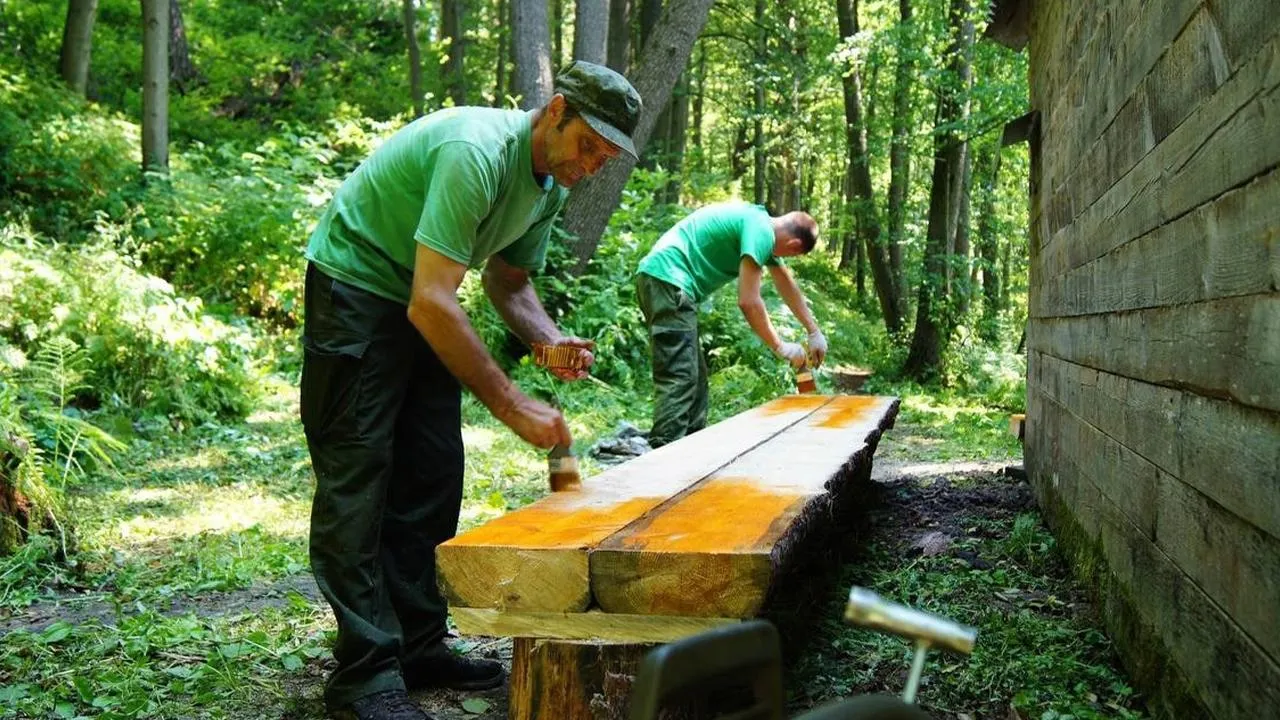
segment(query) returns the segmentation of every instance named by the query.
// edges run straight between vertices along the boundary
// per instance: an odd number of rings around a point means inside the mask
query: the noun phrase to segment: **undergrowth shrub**
[[[78,392],[71,405],[82,408],[107,408],[164,415],[181,424],[242,417],[252,405],[254,338],[247,326],[230,324],[205,313],[200,300],[178,295],[169,283],[139,271],[137,264],[105,244],[87,244],[71,248],[52,248],[0,238],[0,337],[27,355],[56,338],[65,337],[84,349],[95,382]]]

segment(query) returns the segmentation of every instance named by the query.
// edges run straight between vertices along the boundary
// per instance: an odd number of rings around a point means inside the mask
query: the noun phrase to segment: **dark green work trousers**
[[[649,438],[650,445],[656,448],[704,428],[706,424],[708,407],[708,374],[705,358],[700,348],[696,305],[684,291],[664,281],[640,272],[636,279],[638,300],[649,331],[655,392],[653,425]]]
[[[336,616],[338,632],[334,653],[338,666],[327,683],[325,699],[332,708],[375,692],[404,688],[400,666],[413,663],[446,633],[446,605],[436,586],[434,548],[455,534],[459,515],[464,464],[459,384],[408,320],[406,307],[332,279],[311,264],[306,271],[304,353],[301,387],[301,415],[317,483],[311,517],[310,556],[315,579]]]

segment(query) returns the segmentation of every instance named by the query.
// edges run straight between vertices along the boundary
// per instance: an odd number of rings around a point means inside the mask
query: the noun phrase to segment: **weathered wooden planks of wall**
[[[1032,139],[1031,232],[1026,450],[1029,474],[1048,515],[1084,573],[1097,579],[1111,628],[1157,713],[1169,717],[1259,717],[1280,708],[1280,9],[1273,0],[1089,0],[1079,3],[1031,3],[1031,106],[1040,112],[1040,136]]]

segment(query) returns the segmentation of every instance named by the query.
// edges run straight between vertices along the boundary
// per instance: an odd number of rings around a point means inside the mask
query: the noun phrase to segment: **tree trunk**
[[[420,117],[424,114],[424,93],[420,50],[416,30],[416,7],[415,0],[403,0],[402,6],[404,26],[408,53],[411,102],[415,118]],[[445,0],[446,5],[451,1]]]
[[[142,0],[143,28],[143,66],[142,167],[144,172],[168,173],[168,80],[169,0]]]
[[[669,106],[670,122],[666,146],[668,162],[667,166],[671,176],[666,188],[665,202],[672,204],[679,202],[682,186],[681,177],[686,146],[686,136],[689,123],[690,97],[690,72],[686,71],[682,76]]]
[[[574,58],[602,65],[606,64],[609,33],[609,0],[576,0],[574,31]]]
[[[564,0],[551,0],[551,7],[552,13],[551,28],[553,35],[553,43],[551,59],[551,69],[553,75],[564,62],[563,45],[563,29],[564,25],[563,10]]]
[[[983,297],[982,319],[979,325],[979,335],[985,342],[994,343],[998,339],[997,320],[1001,290],[998,269],[998,245],[994,230],[995,203],[1000,163],[1000,148],[998,141],[979,155],[976,170],[981,187],[977,226],[977,253],[980,257]]]
[[[69,0],[59,62],[59,72],[64,81],[78,94],[84,95],[87,84],[92,46],[92,32],[96,14],[97,0]]]
[[[914,78],[912,56],[914,49],[911,0],[899,0],[900,20],[898,38],[898,51],[893,96],[892,134],[890,146],[890,180],[888,194],[889,259],[899,316],[905,318],[907,313],[905,279],[902,250],[910,172],[910,159],[908,135],[912,117],[910,98]]]
[[[551,98],[553,87],[547,8],[546,0],[511,0],[513,11],[513,47],[515,54],[514,92],[520,96],[520,107],[527,110],[541,107]]]
[[[169,25],[170,31],[168,53],[170,82],[177,87],[179,93],[185,93],[188,83],[199,78],[199,72],[191,60],[184,22],[178,0],[169,0]]]
[[[961,140],[956,126],[962,115],[962,86],[944,79],[940,84],[934,135],[934,158],[924,262],[924,275],[919,288],[915,329],[903,372],[920,383],[935,379],[942,371],[942,359],[950,325],[947,315],[945,292],[948,234],[952,214],[950,204],[957,195],[952,184],[960,182]],[[951,0],[949,14],[953,40],[947,50],[948,63],[954,78],[959,76],[960,65],[964,63],[964,27],[970,7],[970,0]]]
[[[969,280],[971,263],[970,256],[970,213],[970,201],[972,178],[972,164],[966,141],[963,155],[960,188],[958,195],[958,210],[956,214],[956,228],[954,238],[954,257],[952,263],[956,306],[957,310],[955,320],[960,321],[969,311],[973,288]]]
[[[629,70],[631,47],[631,17],[632,7],[631,0],[610,0],[609,10],[607,62],[608,66],[616,71],[625,75]]]
[[[443,68],[446,93],[452,99],[454,106],[465,106],[467,102],[467,92],[464,67],[466,46],[465,31],[465,0],[442,0],[441,15],[441,33],[449,40],[446,61]],[[416,39],[411,46],[411,58],[416,46]]]
[[[696,89],[693,98],[692,110],[693,114],[691,129],[692,135],[692,145],[700,150],[695,157],[697,161],[696,169],[701,169],[705,153],[701,153],[703,117],[703,106],[705,94],[706,74],[706,51],[705,44],[700,44],[698,53]]]
[[[706,21],[713,0],[671,0],[667,5],[640,57],[631,81],[645,103],[632,140],[638,149],[643,150],[660,110],[668,102],[680,74],[688,63],[694,44]],[[625,155],[609,162],[597,176],[584,180],[571,194],[564,212],[564,225],[569,232],[578,237],[574,249],[577,259],[573,273],[581,274],[595,250],[621,195],[634,164],[630,157]]]
[[[866,139],[862,118],[862,104],[859,74],[856,65],[842,80],[845,111],[846,141],[848,152],[848,183],[846,188],[859,232],[863,237],[874,284],[888,332],[893,336],[902,330],[903,318],[898,312],[899,303],[895,298],[887,251],[881,242],[881,230],[876,211],[869,167]],[[837,12],[841,36],[848,39],[858,33],[857,4],[852,0],[836,0]]]
[[[662,108],[651,132],[650,139],[639,163],[639,167],[649,170],[655,169],[660,164],[665,165],[671,118],[670,119],[669,105]],[[661,15],[662,7],[662,0],[641,0],[641,10],[639,27],[640,47],[643,48]],[[662,202],[661,192],[655,199],[656,202]]]
[[[753,196],[755,204],[764,204],[766,197],[766,165],[764,141],[763,119],[765,108],[765,75],[764,66],[767,61],[768,37],[764,26],[766,9],[766,0],[755,0],[755,22],[758,35],[754,69],[753,122],[753,169],[754,175]]]
[[[496,15],[499,20],[496,31],[497,41],[496,76],[493,106],[498,108],[505,107],[505,98],[507,90],[506,81],[506,63],[509,45],[510,9],[506,0],[497,0],[497,8]]]

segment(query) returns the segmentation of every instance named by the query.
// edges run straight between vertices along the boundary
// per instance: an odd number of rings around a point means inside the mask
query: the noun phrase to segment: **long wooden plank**
[[[1032,481],[1044,505],[1066,511],[1080,521],[1080,529],[1087,534],[1086,543],[1100,547],[1109,569],[1124,589],[1123,595],[1141,615],[1141,626],[1150,627],[1216,718],[1256,717],[1280,706],[1280,667],[1202,587],[1187,574],[1164,548],[1159,547],[1141,532],[1123,511],[1094,487],[1094,479],[1082,472],[1074,460],[1081,450],[1059,442],[1057,434],[1069,414],[1034,391],[1029,398],[1037,422],[1029,426],[1028,462]],[[1123,640],[1132,637],[1136,628],[1111,625],[1110,630]],[[1113,621],[1117,613],[1104,611],[1104,616]]]
[[[1125,243],[1280,164],[1280,144],[1271,141],[1277,133],[1280,103],[1280,37],[1275,37],[1213,94],[1211,100],[1198,106],[1178,127],[1070,224],[1051,236],[1039,239],[1046,244],[1040,256],[1047,277],[1083,264]]]
[[[1089,368],[1037,352],[1030,353],[1028,390],[1048,397],[1168,473],[1176,477],[1252,525],[1280,541],[1280,414],[1156,385]]]
[[[1183,305],[1122,313],[1050,319],[1032,319],[1028,324],[1028,348],[1079,364],[1165,386],[1194,389],[1198,394],[1228,399],[1257,408],[1280,412],[1280,314],[1280,291]]]
[[[1033,315],[1040,317],[1056,317],[1177,305],[1231,296],[1264,293],[1280,285],[1280,168],[1205,204],[1182,217],[1077,268],[1045,280],[1033,295]]]
[[[1280,593],[1280,540],[1267,534],[1153,464],[1052,399],[1045,408],[1055,429],[1055,442],[1075,457],[1074,468],[1090,479],[1105,499],[1124,513],[1128,523],[1169,556],[1209,596],[1227,611],[1248,635],[1268,652],[1272,660],[1280,659]]]
[[[607,613],[596,610],[579,613],[545,613],[509,612],[488,608],[472,608],[450,607],[450,613],[458,630],[464,634],[487,636],[542,638],[565,640],[589,640],[620,643],[667,643],[725,625],[739,623],[741,619],[707,617],[639,615]]]
[[[850,474],[870,472],[871,451],[882,429],[892,424],[898,404],[896,397],[843,396],[674,499],[650,512],[599,545],[590,555],[591,587],[600,608],[615,613],[725,617],[750,617],[759,613],[777,575],[779,559],[785,557],[794,532],[824,500],[831,482],[848,482]]]
[[[548,612],[580,612],[590,606],[587,550],[664,501],[827,404],[831,398],[812,394],[781,397],[583,481],[581,491],[554,493],[526,507],[506,514],[437,547],[437,579],[449,603],[465,607]]]

